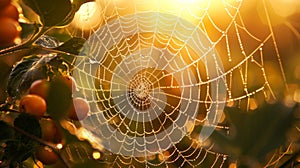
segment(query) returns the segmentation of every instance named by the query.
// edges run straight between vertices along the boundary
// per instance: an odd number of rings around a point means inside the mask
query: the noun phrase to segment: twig
[[[0,108],[0,111],[10,112],[15,113],[22,113],[18,111],[13,109]]]
[[[297,158],[300,154],[300,150],[298,149],[297,151],[293,153],[292,157],[291,157],[287,160],[281,165],[279,166],[282,167],[288,167],[290,163],[293,163],[291,162],[296,161]]]

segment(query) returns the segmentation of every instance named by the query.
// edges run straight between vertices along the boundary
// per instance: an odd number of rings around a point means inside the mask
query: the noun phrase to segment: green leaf
[[[13,69],[9,77],[8,82],[7,89],[9,96],[10,96],[14,99],[18,98],[24,94],[29,88],[34,81],[40,79],[45,79],[45,78],[54,76],[54,75],[63,73],[69,71],[69,67],[65,64],[63,59],[61,57],[54,54],[49,54],[51,55],[33,56],[26,57],[18,63],[17,64]]]
[[[50,82],[50,87],[47,104],[47,113],[52,117],[57,120],[59,120],[63,118],[67,113],[70,107],[72,99],[72,89],[67,85],[65,81],[64,81],[60,78],[56,78]]]
[[[30,57],[25,57],[22,61],[18,62],[11,72],[8,79],[7,90],[8,94],[13,98],[15,98],[19,96],[21,94],[22,90],[19,89],[20,84],[24,78],[24,76],[29,76],[28,74],[32,72],[30,71],[33,71],[32,67],[39,59],[39,57],[35,56],[28,56]],[[32,78],[37,78],[35,79],[42,78],[43,78],[43,75],[39,73],[33,75]]]
[[[285,145],[287,132],[289,131],[295,121],[293,108],[289,108],[279,103],[273,105],[269,104],[265,104],[256,110],[244,111],[238,108],[232,108],[226,107],[224,111],[227,119],[230,124],[230,133],[228,137],[217,132],[215,132],[212,136],[217,143],[225,152],[238,158],[246,156],[247,157],[252,158],[258,161],[262,161],[268,153],[284,145]]]
[[[65,21],[65,19],[69,17],[70,13],[72,10],[72,5],[70,1],[71,0],[23,0],[24,3],[28,6],[35,12],[40,16],[40,20],[43,25],[49,27],[56,26],[60,24]]]
[[[71,34],[68,32],[66,31],[68,30],[63,30],[60,28],[56,28],[54,29],[50,30],[52,31],[47,32],[47,35],[54,37],[61,42],[65,42],[72,38]]]
[[[68,53],[76,55],[80,54],[80,53],[82,50],[86,41],[84,38],[76,37],[74,37],[70,39],[60,46],[56,48],[53,49],[61,51]]]
[[[5,122],[4,121],[0,121],[0,131],[1,129],[0,134],[0,142],[3,141],[5,141],[13,138],[13,133],[14,133],[10,126]]]
[[[21,133],[17,132],[15,132],[15,136],[17,141],[10,143],[9,146],[8,150],[12,150],[16,156],[14,156],[14,158],[16,162],[20,162],[25,160],[29,157],[33,155],[33,153],[38,145],[38,143],[29,137]],[[40,125],[37,118],[34,116],[25,113],[21,113],[14,121],[14,126],[33,136],[38,137],[36,138],[41,138],[41,134],[42,134]]]
[[[39,25],[35,23],[33,24],[20,22],[20,26],[22,27],[21,35],[21,39],[27,39],[32,36],[33,36],[33,34],[37,33],[40,26],[41,25]]]
[[[72,21],[74,18],[76,11],[74,7],[76,7],[72,4],[71,10],[70,11],[67,16],[66,16],[64,20],[63,20],[58,24],[55,26],[63,26],[67,25],[72,22]]]
[[[30,115],[26,113],[21,113],[14,121],[14,126],[21,129],[26,132],[38,138],[41,138],[41,128],[38,119],[34,116]],[[23,140],[20,142],[24,143],[32,141],[30,138],[24,135],[20,135],[20,138]]]

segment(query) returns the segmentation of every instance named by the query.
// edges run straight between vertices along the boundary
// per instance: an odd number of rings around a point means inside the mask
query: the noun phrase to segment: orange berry
[[[0,9],[1,9],[7,6],[11,3],[11,0],[0,0]]]
[[[41,119],[40,122],[39,120],[42,131],[42,139],[49,142],[53,142],[56,143],[61,142],[62,138],[62,135],[59,129],[53,120],[49,119]]]
[[[46,100],[47,100],[49,88],[50,87],[50,83],[46,80],[44,79],[42,80],[37,80],[32,83],[29,90],[29,94],[33,94],[38,95]]]
[[[36,116],[37,118],[41,118],[46,112],[46,104],[45,100],[41,97],[37,95],[35,95],[27,94],[29,95],[25,95],[20,101],[20,105],[19,106],[20,112],[23,112]]]
[[[71,76],[63,76],[62,79],[66,84],[68,87],[72,89],[72,92],[75,92],[76,90],[76,84],[75,79]]]
[[[71,109],[69,110],[68,117],[73,120],[82,120],[87,117],[89,110],[90,110],[88,102],[85,99],[81,98],[73,98],[73,105],[71,105]]]
[[[20,27],[19,23],[11,18],[5,17],[1,18],[0,19],[0,46],[5,47],[13,45],[16,38],[19,37],[20,33]]]
[[[35,153],[36,158],[44,164],[47,165],[51,165],[56,163],[59,159],[58,155],[50,148],[46,146],[40,146]]]
[[[12,4],[10,4],[8,5],[2,9],[0,9],[0,17],[2,18],[6,17],[11,18],[16,21],[18,21],[19,17],[19,12],[17,8],[17,7]]]

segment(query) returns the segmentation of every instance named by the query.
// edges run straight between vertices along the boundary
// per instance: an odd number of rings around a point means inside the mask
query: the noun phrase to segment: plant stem
[[[295,163],[297,158],[300,154],[300,149],[299,149],[295,152],[294,152],[292,156],[281,165],[279,166],[282,167],[287,167],[292,166],[292,162],[295,161]]]
[[[19,45],[14,46],[0,50],[0,56],[4,56],[11,53],[21,50],[26,49],[30,49],[33,43],[41,36],[51,29],[53,27],[47,27],[41,26],[43,27],[40,27],[38,32],[29,39],[23,43]]]
[[[13,109],[1,108],[0,106],[0,111],[10,112],[13,113],[18,113],[19,114],[24,113],[17,110]],[[51,119],[52,119],[51,116],[42,116],[42,118]]]
[[[8,109],[0,108],[0,111],[10,112],[15,113],[22,113],[18,111],[13,109]]]

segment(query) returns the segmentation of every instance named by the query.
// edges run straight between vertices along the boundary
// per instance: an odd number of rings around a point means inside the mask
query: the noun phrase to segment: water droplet
[[[87,61],[91,64],[99,64],[101,63],[94,58],[87,58],[88,60]]]
[[[36,44],[37,44],[43,47],[48,48],[54,48],[59,46],[59,41],[55,38],[50,36],[44,35],[40,37],[36,42]]]

